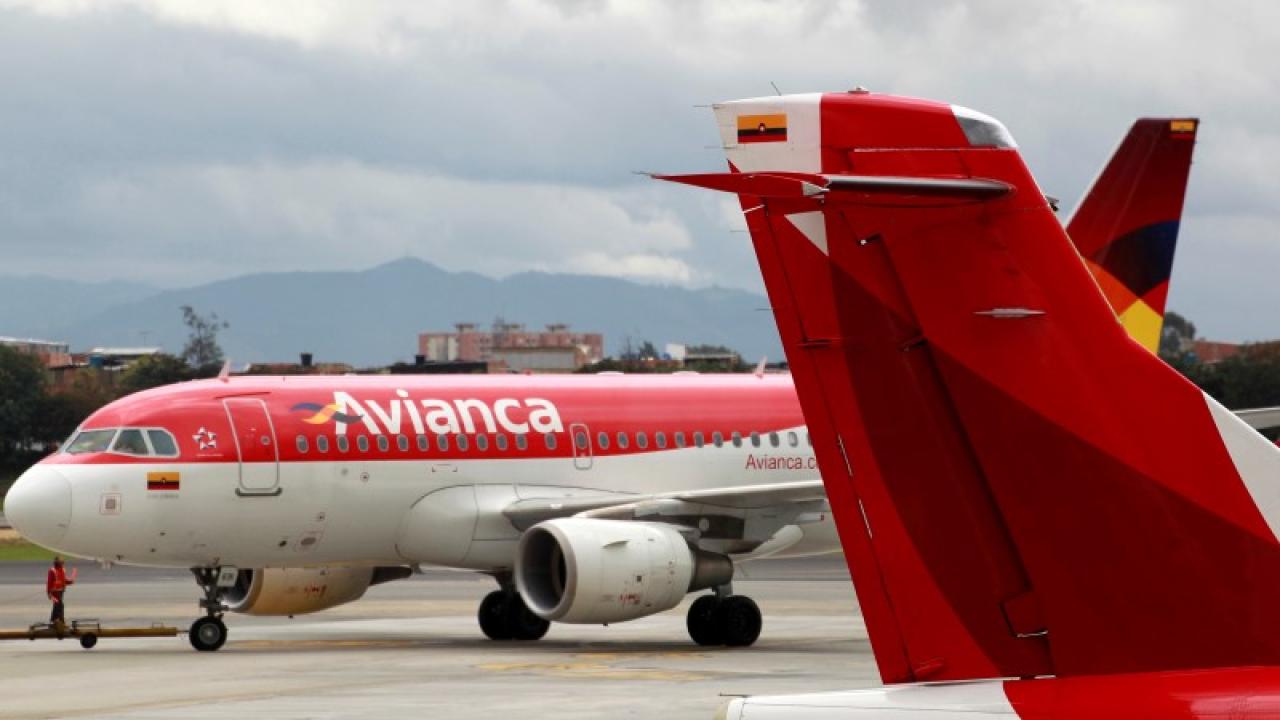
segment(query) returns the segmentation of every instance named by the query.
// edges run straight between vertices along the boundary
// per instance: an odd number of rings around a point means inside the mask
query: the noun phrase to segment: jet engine
[[[239,571],[235,585],[223,592],[222,599],[230,611],[254,615],[294,615],[315,612],[351,602],[361,598],[369,586],[408,577],[413,573],[409,567],[335,567],[243,569]]]
[[[693,548],[675,528],[667,524],[582,518],[560,518],[542,522],[525,531],[518,543],[514,576],[520,594],[532,613],[546,620],[588,624],[618,622],[654,614],[675,607],[688,592],[729,583],[733,573],[732,561],[726,556]]]

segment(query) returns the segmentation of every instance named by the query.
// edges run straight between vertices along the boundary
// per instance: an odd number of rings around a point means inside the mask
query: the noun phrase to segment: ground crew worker
[[[65,626],[64,604],[63,597],[67,586],[74,583],[74,579],[67,577],[61,556],[55,556],[52,567],[48,570],[46,588],[48,596],[53,604],[50,619],[50,624],[58,628]]]

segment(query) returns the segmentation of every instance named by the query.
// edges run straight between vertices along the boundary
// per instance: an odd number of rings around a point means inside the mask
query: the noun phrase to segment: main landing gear
[[[487,637],[493,640],[522,640],[529,641],[541,639],[547,632],[550,626],[550,622],[539,617],[531,612],[509,579],[498,577],[501,588],[488,594],[481,603],[478,612],[478,619],[481,629]]]
[[[219,583],[220,568],[191,568],[204,595],[199,604],[207,615],[194,621],[189,630],[189,640],[193,648],[199,651],[210,652],[219,650],[227,640],[228,630],[221,616],[227,610],[221,599],[223,588]]]
[[[686,625],[690,636],[697,644],[704,646],[726,645],[732,647],[751,646],[758,638],[762,628],[762,617],[758,606],[750,597],[733,595],[730,585],[716,587],[716,594],[699,596],[688,609]]]

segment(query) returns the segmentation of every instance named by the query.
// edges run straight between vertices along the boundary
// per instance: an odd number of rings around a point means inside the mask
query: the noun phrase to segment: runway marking
[[[712,674],[674,670],[663,670],[648,668],[620,668],[593,662],[540,663],[532,662],[511,662],[509,663],[487,663],[474,666],[479,670],[491,672],[526,672],[555,677],[566,677],[611,680],[649,680],[669,682],[681,682],[707,680]]]
[[[407,639],[291,639],[287,640],[256,640],[234,641],[227,645],[238,649],[258,650],[265,649],[327,649],[373,648],[396,647],[415,647],[423,644],[421,640]]]

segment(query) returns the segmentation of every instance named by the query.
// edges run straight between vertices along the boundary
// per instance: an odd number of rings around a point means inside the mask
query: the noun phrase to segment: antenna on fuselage
[[[231,361],[229,358],[225,360],[223,365],[217,376],[217,379],[224,383],[229,382],[231,367]]]
[[[762,356],[755,369],[753,374],[758,378],[763,378],[767,362],[767,356]]]

